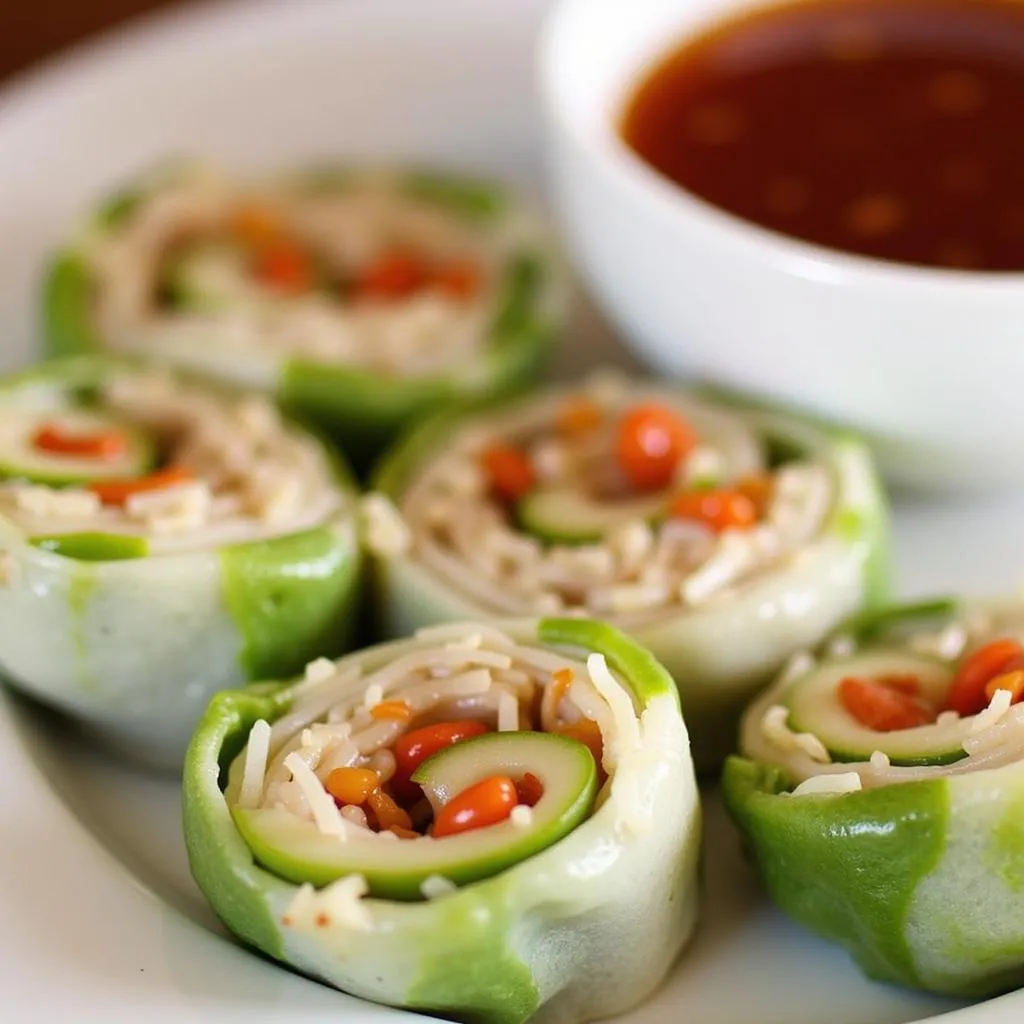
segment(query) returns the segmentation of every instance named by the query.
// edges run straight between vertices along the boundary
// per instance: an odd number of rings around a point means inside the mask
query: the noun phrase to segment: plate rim
[[[300,13],[305,17],[336,18],[339,7],[409,7],[416,0],[347,0],[329,7],[317,0],[255,0],[217,0],[203,5],[191,4],[144,13],[91,36],[15,73],[0,86],[0,146],[6,132],[22,118],[31,118],[35,108],[62,93],[83,76],[124,73],[133,61],[143,61],[147,51],[187,44],[190,37],[218,33],[227,23],[233,33],[267,32],[272,24]],[[36,813],[54,823],[72,826],[77,851],[89,850],[89,861],[100,855],[105,885],[114,879],[126,893],[133,889],[143,894],[156,915],[168,912],[188,930],[214,942],[231,961],[256,963],[260,969],[307,983],[310,979],[262,961],[236,942],[206,930],[142,881],[62,799],[33,755],[13,702],[5,687],[0,692],[0,768],[9,789],[34,805]],[[1024,1009],[1024,988],[974,1005],[916,1020],[907,1024],[1014,1024]],[[382,1021],[424,1019],[424,1015],[371,1003],[327,989],[334,1008],[343,1012],[352,1007],[357,1015]],[[33,955],[21,940],[16,913],[0,915],[0,947],[13,978],[20,964]],[[117,990],[108,1003],[89,1006],[87,1019],[120,1020]],[[492,0],[443,0],[450,5],[485,7]],[[183,1007],[170,1007],[175,1020]],[[76,854],[64,851],[64,856],[73,863]],[[558,0],[538,0],[549,8]],[[134,1021],[136,1009],[124,1004]],[[102,990],[89,993],[95,1000]]]

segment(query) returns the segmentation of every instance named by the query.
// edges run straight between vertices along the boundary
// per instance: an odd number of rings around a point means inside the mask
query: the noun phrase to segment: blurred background
[[[64,47],[136,15],[159,9],[202,5],[210,0],[27,0],[19,4],[14,0],[0,0],[0,7],[7,7],[0,16],[0,81]]]

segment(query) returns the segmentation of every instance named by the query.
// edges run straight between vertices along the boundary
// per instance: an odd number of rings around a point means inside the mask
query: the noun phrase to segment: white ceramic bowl
[[[786,238],[721,211],[663,178],[627,148],[616,130],[629,91],[653,61],[721,15],[756,5],[746,0],[558,0],[549,16],[541,42],[540,71],[552,195],[568,247],[597,302],[637,352],[662,373],[700,379],[799,407],[861,431],[875,444],[883,470],[891,482],[953,490],[1024,484],[1024,274],[985,274],[917,268],[852,256]]]

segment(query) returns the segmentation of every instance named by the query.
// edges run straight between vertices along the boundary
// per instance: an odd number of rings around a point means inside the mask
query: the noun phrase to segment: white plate
[[[23,80],[0,98],[0,325],[4,365],[30,359],[38,273],[45,254],[89,201],[120,178],[169,152],[199,152],[235,165],[269,169],[317,155],[415,156],[453,161],[538,187],[539,136],[532,81],[532,44],[545,4],[542,0],[292,0],[288,3],[235,3],[146,23]],[[416,1018],[353,1000],[270,964],[226,939],[188,875],[180,833],[177,786],[133,774],[80,745],[57,722],[7,694],[0,699],[0,988],[3,1019],[22,1024],[101,1021],[105,1024],[317,1024],[348,1016],[369,1022]],[[690,1021],[700,1024],[901,1024],[957,1009],[955,1004],[866,982],[843,953],[796,928],[766,904],[738,854],[735,837],[714,799],[709,804],[708,898],[699,937],[664,990],[627,1020],[632,1024]],[[908,596],[948,587],[976,593],[1017,583],[1015,552],[1024,527],[1024,503],[985,506],[902,506],[897,517],[901,585]],[[943,1024],[1011,1024],[1024,1016],[1024,992],[941,1017]],[[615,352],[609,335],[588,315],[577,326],[575,346],[560,360],[564,374],[598,351]]]

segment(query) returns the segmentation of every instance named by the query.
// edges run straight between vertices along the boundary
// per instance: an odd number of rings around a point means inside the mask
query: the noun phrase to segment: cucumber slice
[[[162,281],[162,292],[175,308],[200,312],[213,312],[252,303],[258,294],[242,252],[236,247],[222,243],[216,243],[188,246],[169,259],[165,268]]]
[[[518,522],[524,530],[549,543],[579,544],[599,541],[610,531],[625,521],[636,519],[648,521],[659,519],[664,515],[668,499],[664,493],[643,496],[617,501],[597,501],[572,486],[552,486],[537,488],[518,503],[516,511]]]
[[[97,479],[120,479],[144,476],[155,466],[158,454],[155,439],[145,430],[134,424],[97,410],[73,410],[38,413],[12,408],[0,414],[0,478],[23,480],[53,486],[66,486],[86,484]],[[124,452],[111,458],[62,454],[36,449],[33,439],[40,427],[53,422],[69,434],[84,434],[111,431],[121,434],[127,442]]]
[[[951,763],[966,756],[962,746],[971,720],[960,720],[891,732],[879,732],[859,724],[839,703],[836,689],[843,678],[854,676],[870,679],[885,675],[914,675],[921,682],[921,696],[940,707],[953,678],[953,668],[940,660],[893,650],[874,652],[822,664],[794,682],[784,701],[790,710],[790,727],[795,731],[813,733],[822,741],[835,761],[867,761],[874,751],[883,751],[895,765],[915,766]]]
[[[524,825],[507,822],[439,839],[429,837],[394,842],[372,835],[349,835],[347,841],[319,833],[313,825],[284,810],[231,808],[234,822],[258,861],[274,874],[294,882],[322,886],[354,872],[365,876],[373,896],[399,900],[422,900],[421,885],[430,875],[439,875],[460,886],[489,877],[544,850],[572,831],[588,815],[596,793],[596,766],[592,755],[585,745],[562,736],[532,732],[492,733],[448,748],[421,765],[414,776],[435,806],[442,806],[452,796],[488,776],[499,774],[517,778],[529,771],[540,779],[545,792],[533,809],[531,823]]]
[[[37,547],[74,560],[95,562],[120,561],[146,557],[149,552],[149,544],[146,538],[132,535],[88,532],[62,535],[32,537],[30,543]]]
[[[425,170],[409,172],[403,181],[404,189],[408,194],[423,201],[443,207],[455,214],[473,221],[485,221],[494,219],[500,215],[507,204],[507,196],[496,183]]]

